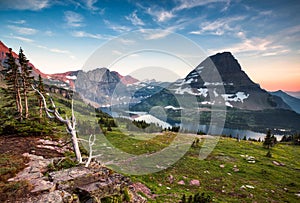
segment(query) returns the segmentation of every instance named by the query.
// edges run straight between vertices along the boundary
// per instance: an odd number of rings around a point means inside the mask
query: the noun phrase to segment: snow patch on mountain
[[[182,95],[186,93],[189,94],[197,96],[201,96],[201,95],[205,97],[207,97],[208,93],[208,89],[205,88],[193,89],[189,87],[184,88],[179,87],[179,88],[175,89],[174,88],[175,94],[179,94]]]
[[[156,124],[162,127],[163,128],[171,128],[172,126],[168,123],[157,118],[149,114],[145,115],[143,115],[136,118],[133,120],[140,121],[145,121],[147,123],[151,123]]]
[[[243,101],[249,97],[249,94],[245,94],[244,92],[238,92],[235,94],[222,94],[222,96],[226,102],[227,101],[242,102],[243,104]]]
[[[227,101],[226,100],[225,105],[232,108],[233,106]]]
[[[77,78],[77,76],[73,75],[72,76],[68,75],[67,74],[66,78],[72,80],[76,80]]]
[[[178,110],[182,110],[184,108],[180,107],[175,107],[170,105],[168,106],[163,107],[166,109]]]

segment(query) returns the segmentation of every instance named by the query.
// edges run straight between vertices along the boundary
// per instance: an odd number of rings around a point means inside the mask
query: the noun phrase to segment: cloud
[[[277,45],[276,42],[271,39],[254,37],[248,39],[246,38],[240,43],[235,44],[231,46],[222,49],[218,49],[212,50],[214,49],[208,50],[211,54],[219,52],[228,51],[232,52],[236,54],[244,54],[254,56],[272,56],[284,54],[289,52],[291,51],[284,46],[282,45]]]
[[[107,40],[112,38],[113,37],[109,36],[104,35],[106,36],[99,34],[94,34],[88,33],[84,31],[74,31],[73,33],[72,31],[72,35],[73,37],[86,38],[100,39],[104,39]]]
[[[50,37],[54,35],[54,33],[52,31],[48,30],[49,31],[45,31],[44,35],[45,33],[45,35]]]
[[[169,27],[165,29],[146,30],[141,29],[140,32],[144,34],[144,38],[147,40],[153,40],[163,38],[167,36],[176,31],[179,27],[177,26],[171,26],[173,27]]]
[[[53,53],[60,54],[68,55],[67,56],[73,59],[76,58],[69,50],[65,50],[56,48],[51,48],[41,45],[37,44],[33,44],[37,47],[51,52]]]
[[[131,30],[132,29],[126,26],[123,26],[115,24],[113,24],[107,20],[103,20],[106,25],[111,29],[115,31],[120,33],[125,32],[127,32]]]
[[[23,10],[29,10],[36,11],[41,10],[47,8],[51,6],[50,0],[12,0],[14,1],[8,0],[1,0],[0,3],[0,8],[4,9]]]
[[[215,20],[216,21],[206,21],[202,23],[201,22],[200,29],[201,30],[191,31],[190,34],[194,34],[199,35],[203,34],[222,35],[226,33],[224,32],[231,31],[236,31],[236,28],[232,26],[231,27],[231,23],[242,20],[246,17],[241,16],[237,16],[237,17],[224,18]]]
[[[172,11],[167,11],[161,8],[155,7],[149,7],[151,8],[147,8],[146,13],[147,13],[152,16],[155,20],[155,21],[160,22],[165,22],[175,17],[175,16]]]
[[[17,24],[25,24],[27,22],[24,20],[17,20],[15,21],[9,21],[10,23]]]
[[[141,26],[145,25],[143,21],[137,16],[137,11],[136,9],[133,13],[128,16],[125,16],[126,19],[130,21],[131,21],[132,24],[136,26],[140,25]]]
[[[100,9],[96,7],[95,8],[94,4],[97,3],[98,0],[86,0],[86,5],[88,9],[94,11]]]
[[[25,35],[33,35],[37,33],[38,31],[36,29],[25,27],[21,27],[12,25],[8,25],[7,27],[12,30],[18,33],[18,34]]]
[[[120,38],[118,38],[118,40],[121,44],[126,45],[131,45],[135,43],[137,43],[133,40]]]
[[[177,11],[178,11],[186,9],[190,9],[196,7],[203,6],[214,3],[222,2],[226,2],[229,0],[179,0],[179,4],[172,10]]]
[[[67,11],[63,14],[65,14],[65,21],[66,21],[68,26],[73,27],[80,27],[84,26],[83,22],[84,18],[79,14],[72,11]]]
[[[9,36],[9,38],[20,40],[20,41],[28,43],[33,43],[34,41],[34,40],[27,38],[19,36],[17,36],[11,35],[13,36]]]
[[[67,54],[70,54],[70,51],[66,50],[57,49],[55,48],[53,48],[51,49],[48,50],[55,53]]]
[[[221,12],[225,12],[229,9],[231,1],[229,0],[227,0],[226,4],[222,10],[221,11]]]

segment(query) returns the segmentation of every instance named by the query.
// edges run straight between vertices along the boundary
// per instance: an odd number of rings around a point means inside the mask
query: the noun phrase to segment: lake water
[[[245,135],[247,139],[250,138],[252,138],[258,140],[259,138],[262,140],[264,140],[266,133],[261,133],[248,130],[235,129],[223,128],[224,129],[215,126],[211,126],[211,128],[207,125],[200,125],[194,126],[196,125],[191,125],[189,126],[183,126],[187,129],[185,130],[189,130],[193,131],[198,128],[198,131],[205,132],[203,133],[214,135],[225,135],[235,137],[239,136],[240,139],[243,139]],[[275,136],[279,142],[280,141],[283,135],[275,135]]]
[[[258,140],[259,138],[263,141],[267,133],[253,132],[255,131],[237,129],[221,128],[215,126],[201,125],[195,124],[189,123],[191,124],[186,124],[180,128],[183,130],[186,130],[190,132],[196,132],[200,131],[206,134],[215,135],[225,135],[235,137],[239,136],[240,139],[243,139],[245,135],[247,139],[250,138]],[[120,117],[117,112],[112,112],[107,109],[103,109],[101,110],[109,114],[114,117]],[[134,114],[139,116],[148,114],[146,113],[148,112],[128,112],[126,113]],[[283,135],[275,135],[275,136],[279,142],[280,141]]]

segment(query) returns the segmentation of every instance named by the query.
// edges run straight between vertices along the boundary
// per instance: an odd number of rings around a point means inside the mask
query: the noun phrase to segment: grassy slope
[[[198,157],[200,146],[191,148],[188,153],[169,169],[153,174],[141,176],[132,176],[132,180],[142,182],[150,188],[158,197],[154,200],[149,199],[149,202],[178,202],[183,194],[187,195],[202,192],[212,195],[216,202],[265,202],[274,201],[282,202],[284,201],[295,202],[300,200],[295,194],[300,192],[300,184],[298,180],[300,179],[300,162],[300,147],[281,144],[277,144],[271,151],[274,157],[268,158],[265,156],[268,150],[263,148],[261,143],[246,141],[237,142],[235,139],[225,138],[221,138],[213,152],[206,160],[199,160]],[[121,149],[133,154],[137,154],[137,148],[132,146],[137,145],[145,152],[159,149],[166,144],[161,145],[162,137],[160,136],[156,139],[151,141],[152,145],[147,144],[143,145],[140,140],[136,141],[128,137],[113,131],[107,135],[114,145]],[[200,187],[189,186],[189,180],[196,179],[200,180]],[[249,163],[241,155],[255,156],[256,163]],[[277,166],[272,163],[273,160],[284,163],[286,166]],[[170,175],[174,176],[175,180],[173,184],[169,184],[168,177]],[[253,189],[247,188],[241,190],[241,185],[250,185],[256,187]],[[185,185],[183,186],[176,184],[180,180],[185,180]],[[234,164],[239,169],[238,173],[233,171]],[[219,167],[222,163],[226,166],[223,168]],[[166,138],[170,141],[170,137]]]

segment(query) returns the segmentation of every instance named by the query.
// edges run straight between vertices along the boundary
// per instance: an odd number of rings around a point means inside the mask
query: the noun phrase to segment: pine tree
[[[37,88],[43,95],[44,93],[44,85],[43,80],[40,74],[39,75],[38,80],[38,84]],[[42,118],[43,106],[43,102],[41,97],[38,97],[39,101],[39,117],[41,121]]]
[[[22,84],[24,100],[25,108],[25,116],[26,120],[29,116],[28,101],[28,95],[30,91],[31,86],[33,83],[33,77],[31,76],[32,70],[32,69],[28,64],[29,61],[27,59],[24,53],[23,52],[22,48],[20,48],[19,55],[19,61],[21,72]]]
[[[273,135],[271,135],[271,130],[268,130],[264,141],[263,144],[263,146],[269,149],[275,145],[277,141],[275,136]]]
[[[12,49],[10,48],[8,53],[6,53],[6,57],[7,57],[4,63],[5,63],[5,67],[4,71],[5,75],[5,80],[7,84],[7,95],[14,101],[16,106],[16,110],[18,114],[18,119],[22,120],[23,114],[23,109],[21,100],[20,85],[21,87],[20,75],[20,71],[18,66],[16,62],[16,60],[13,56]]]

